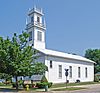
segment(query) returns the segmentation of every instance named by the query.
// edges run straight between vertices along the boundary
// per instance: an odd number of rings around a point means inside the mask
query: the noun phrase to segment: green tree
[[[4,73],[0,73],[0,79],[4,79],[7,85],[7,81],[10,81],[11,83],[12,76]]]
[[[86,49],[85,57],[95,62],[96,62],[95,67],[95,73],[100,72],[100,49],[88,49],[87,51]]]
[[[1,36],[0,39],[0,65],[1,63],[0,68],[0,73],[5,73],[13,76],[14,78],[15,76],[16,82],[16,88],[18,91],[18,76],[30,76],[34,74],[37,68],[37,65],[34,64],[36,59],[39,57],[36,56],[37,52],[37,51],[32,49],[32,46],[27,46],[27,42],[29,35],[25,32],[24,31],[21,35],[17,36],[16,33],[14,35],[11,40],[9,38],[5,39],[4,40]],[[45,70],[43,65],[41,63],[41,70],[37,70],[40,71],[44,72],[42,73],[46,72],[43,70]],[[39,73],[39,74],[42,72],[37,72],[35,73]]]
[[[42,75],[46,72],[44,71],[48,71],[48,69],[46,65],[42,63],[36,62],[35,64],[34,62],[33,70],[33,74],[36,75]]]

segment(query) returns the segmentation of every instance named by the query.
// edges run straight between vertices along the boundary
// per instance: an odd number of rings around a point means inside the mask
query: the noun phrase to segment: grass
[[[81,83],[68,83],[67,86],[71,86],[67,88],[60,88],[60,87],[65,87],[66,85],[65,83],[60,83],[60,84],[53,84],[53,86],[51,87],[51,90],[53,90],[53,91],[73,91],[73,90],[87,89],[82,87],[77,87],[81,85],[100,84],[99,82],[81,82]],[[6,84],[0,84],[0,91],[8,90],[8,91],[16,92],[16,89],[15,88],[12,88],[12,86],[11,85],[6,85]],[[35,92],[35,91],[44,91],[44,89],[34,89],[34,88],[30,88],[30,90],[29,91],[34,91]],[[26,89],[19,89],[19,91],[26,91]],[[76,88],[75,86],[77,86]],[[55,88],[54,90],[53,88]],[[74,86],[74,87],[73,87]],[[59,88],[59,89],[58,89]],[[24,92],[23,93],[24,93]]]
[[[82,82],[78,83],[68,83],[67,86],[72,86],[85,85],[96,84],[100,84],[100,82]],[[59,84],[53,84],[51,88],[64,87],[67,85],[65,83],[61,83]]]
[[[7,84],[7,85],[3,83],[0,83],[0,86],[11,86],[11,84]]]
[[[0,84],[0,92],[6,92],[4,91],[9,92],[17,92],[15,88],[14,87],[13,89],[11,84],[8,85],[4,84]],[[40,91],[42,90],[40,89],[34,88],[30,88],[29,91],[26,91],[26,88],[22,89],[19,89],[17,90],[21,93],[25,93],[23,92],[27,93],[25,92],[30,93],[30,91],[35,91],[33,92]]]
[[[85,89],[87,88],[77,87],[72,87],[68,88],[64,88],[58,89],[53,89],[53,91],[71,91],[78,90]]]

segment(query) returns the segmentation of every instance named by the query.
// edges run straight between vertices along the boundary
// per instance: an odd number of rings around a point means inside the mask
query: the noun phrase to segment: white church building
[[[57,83],[61,83],[66,82],[65,69],[68,69],[68,76],[67,78],[69,82],[77,82],[75,81],[80,80],[80,82],[89,82],[94,80],[94,64],[95,62],[85,58],[81,56],[71,54],[57,51],[46,49],[45,35],[46,31],[46,24],[44,20],[44,15],[42,9],[39,9],[35,7],[33,9],[29,10],[28,15],[28,22],[26,26],[26,29],[27,31],[30,35],[28,45],[32,44],[34,49],[38,50],[40,54],[40,56],[38,60],[38,62],[42,62],[43,63],[48,67],[48,71],[46,71],[45,75],[49,82]]]

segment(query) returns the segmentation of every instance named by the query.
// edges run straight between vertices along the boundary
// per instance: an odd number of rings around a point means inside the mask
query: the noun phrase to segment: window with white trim
[[[78,76],[80,79],[81,75],[81,70],[79,66],[78,68]]]
[[[41,17],[37,16],[37,22],[40,23],[40,18]]]
[[[38,31],[37,34],[37,39],[38,41],[42,41],[42,32]]]
[[[87,79],[88,75],[87,66],[85,69],[85,76]]]
[[[62,78],[62,65],[59,65],[59,78]]]
[[[52,68],[52,60],[50,60],[50,68]]]
[[[32,15],[31,20],[32,23],[34,21],[34,17]]]
[[[69,77],[72,78],[72,66],[69,66]]]

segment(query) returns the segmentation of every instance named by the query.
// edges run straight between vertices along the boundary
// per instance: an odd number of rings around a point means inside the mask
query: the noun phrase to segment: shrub
[[[94,82],[99,82],[99,78],[96,74],[94,77]]]
[[[42,78],[40,83],[36,83],[36,87],[41,88],[45,88],[45,86],[48,86],[49,89],[51,87],[53,83],[52,82],[48,82],[48,81],[45,76],[45,74]]]
[[[53,83],[51,82],[48,83],[48,88],[50,88],[51,87]]]
[[[8,85],[6,84],[11,84],[11,81],[7,81],[3,83],[5,84]]]
[[[75,83],[80,83],[80,80],[78,78]]]
[[[44,76],[46,75],[44,75],[41,80],[41,83],[46,82],[48,82],[47,78]]]
[[[52,86],[52,82],[45,82],[41,83],[36,83],[36,87],[41,88],[43,88],[48,85],[48,89],[49,88]]]
[[[16,87],[16,83],[13,82],[12,85],[13,89],[14,88]]]
[[[29,88],[32,88],[36,85],[34,84],[22,84],[22,83],[17,85],[20,87],[21,84],[23,87],[24,88],[26,88],[26,85],[29,85]],[[14,88],[16,87],[16,83],[14,81],[12,84],[13,89]]]
[[[23,85],[24,81],[23,83],[23,80],[19,80],[18,83],[19,85]]]
[[[43,83],[36,83],[36,87],[40,88],[44,88],[45,86],[45,84]]]

